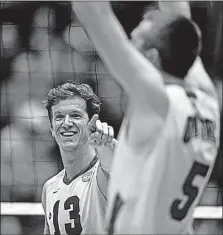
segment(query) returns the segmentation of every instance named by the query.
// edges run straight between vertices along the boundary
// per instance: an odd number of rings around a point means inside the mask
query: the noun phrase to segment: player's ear
[[[50,128],[52,137],[55,137],[55,133],[52,127],[52,123],[50,126]]]
[[[161,62],[160,55],[159,51],[155,48],[150,48],[150,49],[146,51],[145,55],[148,60],[156,67],[159,69],[161,69]]]

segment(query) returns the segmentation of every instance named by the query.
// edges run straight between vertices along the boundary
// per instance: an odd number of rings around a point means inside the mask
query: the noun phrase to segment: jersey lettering
[[[193,203],[197,196],[199,191],[198,187],[193,185],[193,181],[196,176],[198,175],[204,177],[205,177],[208,171],[209,167],[208,165],[205,165],[196,161],[195,161],[183,185],[183,186],[182,190],[184,195],[188,196],[187,200],[183,206],[182,201],[180,198],[175,199],[172,204],[171,207],[171,214],[172,218],[178,221],[179,221],[183,220],[186,216],[190,207]]]
[[[79,202],[79,198],[76,196],[72,196],[65,201],[64,205],[64,209],[67,210],[71,208],[72,205],[72,209],[69,213],[70,217],[70,219],[74,221],[74,226],[73,228],[71,223],[69,223],[65,224],[65,228],[66,232],[68,235],[77,234],[81,234],[82,230],[82,227],[80,222],[80,218],[79,211],[80,213]]]
[[[188,117],[185,132],[183,140],[185,144],[186,143],[190,142],[191,139],[197,137],[203,139],[201,140],[214,141],[214,142],[216,141],[215,136],[215,130],[216,126],[214,122],[210,120],[206,119],[203,119],[197,115],[193,116]]]
[[[69,223],[65,224],[65,229],[67,234],[69,235],[73,235],[73,234],[77,235],[81,234],[82,230],[83,230],[81,225],[79,211],[80,213],[79,202],[79,198],[76,196],[72,196],[67,199],[64,204],[64,209],[67,210],[71,209],[69,212],[71,223]],[[59,200],[54,204],[53,211],[53,219],[54,231],[55,229],[54,235],[61,235],[59,228],[58,219],[58,210],[60,201]],[[73,219],[73,224],[72,222]]]

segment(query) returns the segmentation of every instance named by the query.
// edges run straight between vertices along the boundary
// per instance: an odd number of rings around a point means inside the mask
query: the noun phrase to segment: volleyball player
[[[110,168],[115,140],[113,139],[114,133],[113,128],[106,123],[102,123],[98,120],[98,116],[100,109],[100,103],[99,99],[88,85],[82,84],[66,83],[50,90],[47,96],[46,103],[46,108],[48,112],[52,134],[59,146],[64,169],[46,182],[43,188],[42,199],[43,206],[45,213],[45,225],[44,234],[53,234],[57,235],[62,234],[74,235],[81,234],[101,234],[105,233],[104,226],[105,210],[107,205],[106,194]]]
[[[132,44],[128,39],[125,33],[114,14],[108,2],[73,2],[73,8],[94,44],[99,54],[116,80],[122,85],[129,97],[130,103],[125,115],[120,132],[111,174],[111,183],[109,187],[109,202],[108,215],[109,225],[108,232],[120,234],[185,234],[189,232],[192,222],[192,215],[211,173],[216,156],[219,143],[219,107],[215,89],[201,62],[199,55],[201,47],[201,34],[195,23],[189,19],[190,15],[188,3],[184,2],[159,2],[160,10],[148,12],[139,25],[132,33]]]

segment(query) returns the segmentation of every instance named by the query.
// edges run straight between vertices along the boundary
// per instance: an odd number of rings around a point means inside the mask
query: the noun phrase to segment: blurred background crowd
[[[49,123],[43,102],[49,89],[68,80],[85,82],[91,85],[102,101],[101,120],[107,122],[113,126],[117,135],[123,116],[123,111],[128,101],[121,88],[111,77],[101,62],[93,46],[87,37],[72,11],[70,2],[20,2],[0,1],[0,14],[1,61],[0,66],[1,108],[0,126],[1,130],[1,202],[40,202],[43,183],[63,168],[58,149],[49,132]],[[200,26],[203,36],[203,48],[201,56],[208,72],[217,86],[220,104],[222,99],[223,57],[223,2],[206,2],[190,2],[192,10],[192,18]],[[1,234],[43,234],[43,216],[1,216]],[[140,2],[113,2],[112,5],[115,12],[128,35],[139,22],[144,11],[149,7],[156,6],[156,2]],[[211,179],[199,205],[222,205],[222,151],[220,150]],[[222,234],[221,220],[197,220],[195,224],[196,232],[206,234]]]

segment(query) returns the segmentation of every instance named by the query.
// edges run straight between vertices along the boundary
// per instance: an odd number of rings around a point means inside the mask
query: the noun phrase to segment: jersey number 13
[[[81,225],[79,211],[80,213],[79,202],[79,198],[76,196],[72,196],[67,199],[64,204],[64,209],[67,210],[71,209],[71,205],[72,206],[72,210],[69,211],[70,220],[73,220],[74,222],[74,226],[73,228],[71,223],[66,223],[65,226],[66,233],[69,235],[77,235],[81,234],[82,230],[82,226]],[[58,219],[58,210],[60,201],[59,200],[55,202],[53,209],[53,222],[54,228],[55,230],[54,235],[61,235],[59,228]]]

